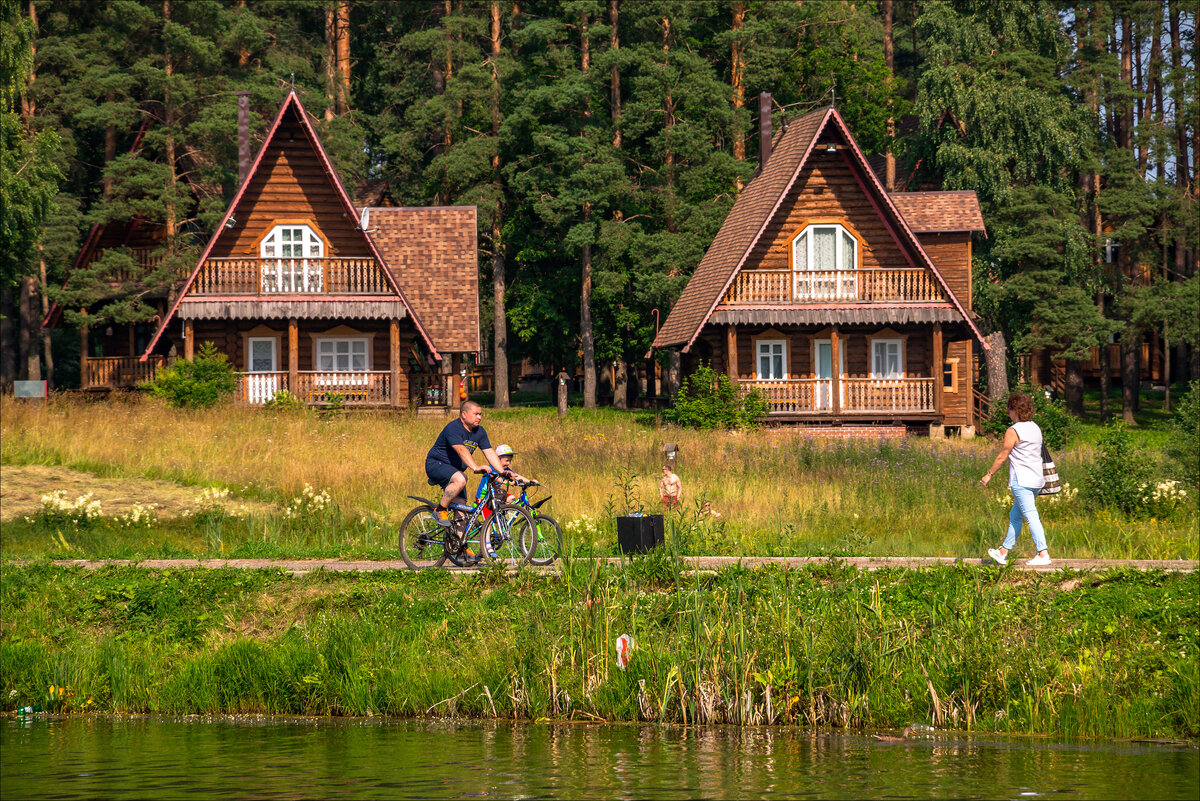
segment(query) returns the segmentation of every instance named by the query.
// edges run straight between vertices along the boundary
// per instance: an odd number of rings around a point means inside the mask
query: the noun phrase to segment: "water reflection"
[[[719,798],[736,797],[1031,797],[1050,794],[1084,798],[1195,798],[1200,781],[1200,752],[1194,747],[1167,747],[1121,743],[1060,743],[1034,738],[973,738],[943,734],[883,745],[864,735],[843,735],[779,728],[677,727],[570,724],[539,725],[429,721],[290,719],[225,720],[197,719],[38,718],[0,721],[0,781],[6,797],[72,798],[84,796],[115,798],[239,797],[251,799],[421,797]]]

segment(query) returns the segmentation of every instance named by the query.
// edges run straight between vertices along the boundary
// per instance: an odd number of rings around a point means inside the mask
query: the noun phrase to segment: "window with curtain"
[[[324,254],[324,242],[311,227],[304,225],[278,225],[260,242],[260,256],[264,258],[278,257],[283,258],[321,258]]]
[[[874,339],[872,343],[872,358],[871,377],[887,379],[903,378],[904,368],[903,339]]]
[[[787,378],[786,342],[782,340],[758,340],[757,345],[757,353],[758,365],[757,376],[759,380],[782,380]]]
[[[857,239],[843,226],[834,224],[808,226],[795,237],[792,243],[792,267],[794,274],[795,300],[817,300],[854,299],[857,294],[857,285],[852,271],[857,270]]]
[[[368,338],[325,338],[317,341],[317,370],[324,371],[352,372],[368,370]]]

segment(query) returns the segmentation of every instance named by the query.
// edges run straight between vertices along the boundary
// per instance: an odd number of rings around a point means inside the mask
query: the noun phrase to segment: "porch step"
[[[449,406],[426,406],[418,406],[416,412],[418,417],[445,417],[449,412]]]

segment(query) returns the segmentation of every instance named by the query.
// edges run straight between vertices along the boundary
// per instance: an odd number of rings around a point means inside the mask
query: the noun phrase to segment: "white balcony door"
[[[817,380],[816,392],[814,394],[815,411],[828,411],[832,405],[832,344],[830,339],[814,340],[814,370]],[[840,373],[845,374],[845,347],[844,342],[839,350]],[[844,406],[844,387],[841,386],[840,399]]]
[[[247,402],[257,404],[261,404],[271,400],[280,389],[280,378],[277,374],[278,362],[277,341],[274,337],[248,338]]]

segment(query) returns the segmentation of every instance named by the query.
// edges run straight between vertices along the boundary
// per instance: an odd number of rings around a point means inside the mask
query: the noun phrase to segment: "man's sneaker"
[[[452,525],[452,513],[448,510],[439,508],[435,510],[434,517],[438,525],[444,528],[450,528]]]
[[[1027,567],[1048,566],[1052,564],[1051,560],[1048,554],[1043,555],[1037,555],[1025,563]]]
[[[1006,556],[997,549],[993,548],[988,549],[988,556],[996,563],[1001,566],[1006,565],[1007,561]]]

